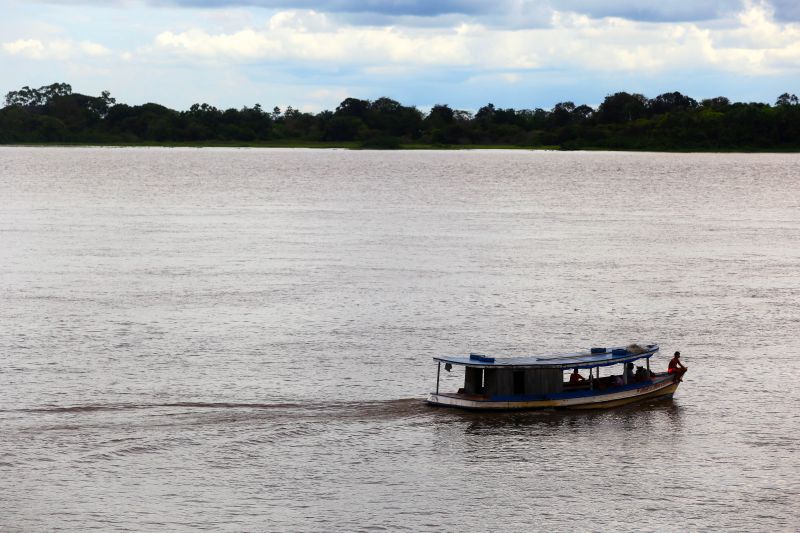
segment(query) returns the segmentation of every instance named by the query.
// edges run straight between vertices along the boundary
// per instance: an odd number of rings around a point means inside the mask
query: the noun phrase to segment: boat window
[[[464,387],[465,392],[469,394],[482,394],[484,387],[484,380],[483,369],[472,367],[466,367]]]
[[[525,394],[525,371],[513,371],[513,394],[518,395]]]

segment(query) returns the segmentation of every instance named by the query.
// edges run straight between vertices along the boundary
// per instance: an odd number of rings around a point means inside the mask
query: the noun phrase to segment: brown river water
[[[0,158],[0,531],[719,531],[798,531],[800,520],[800,154],[685,154],[476,151],[390,152],[286,149],[47,148],[3,147]],[[483,414],[428,407],[422,401],[435,384],[436,366],[430,357],[474,352],[514,356],[626,344],[632,341],[661,343],[654,367],[665,368],[671,352],[680,349],[689,371],[674,398],[600,412],[536,412]],[[458,375],[444,373],[442,390],[459,388]]]

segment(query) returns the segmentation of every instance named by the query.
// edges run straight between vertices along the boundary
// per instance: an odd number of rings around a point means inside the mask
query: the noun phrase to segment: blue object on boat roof
[[[590,353],[594,354],[601,353],[606,353],[608,350],[606,348],[598,347],[593,347],[592,349],[591,347]]]
[[[583,369],[618,364],[651,357],[660,349],[657,344],[642,345],[645,351],[638,353],[632,353],[621,347],[612,348],[602,353],[582,352],[577,353],[501,358],[472,353],[468,356],[443,356],[432,357],[436,361],[459,365],[489,368],[557,368],[564,369],[579,368]]]

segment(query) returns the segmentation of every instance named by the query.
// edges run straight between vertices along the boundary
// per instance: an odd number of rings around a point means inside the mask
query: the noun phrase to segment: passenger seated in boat
[[[585,379],[582,375],[580,375],[577,368],[575,368],[570,376],[569,383],[572,384],[577,384],[583,381],[585,381],[586,377]]]
[[[634,363],[630,362],[626,364],[625,369],[625,381],[628,383],[633,383],[635,380],[634,367]]]
[[[649,377],[647,371],[644,367],[640,366],[636,367],[635,377],[635,381],[638,382],[647,381]]]
[[[682,375],[686,372],[688,368],[683,365],[680,361],[680,352],[676,351],[673,358],[670,361],[668,365],[668,373],[675,376],[676,381],[681,381]]]

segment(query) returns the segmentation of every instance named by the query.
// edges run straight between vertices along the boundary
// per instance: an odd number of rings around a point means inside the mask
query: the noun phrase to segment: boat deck
[[[570,384],[565,383],[563,391],[546,394],[502,395],[491,395],[460,392],[445,392],[433,393],[437,398],[453,400],[458,403],[465,402],[469,404],[490,404],[501,403],[510,405],[533,402],[588,401],[595,402],[604,398],[614,398],[618,396],[633,397],[640,395],[648,395],[657,390],[665,388],[674,383],[677,388],[677,383],[673,377],[666,373],[659,373],[649,379],[622,385],[612,385],[612,377],[606,381],[595,381],[592,389],[588,383]]]

